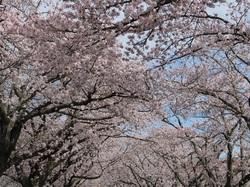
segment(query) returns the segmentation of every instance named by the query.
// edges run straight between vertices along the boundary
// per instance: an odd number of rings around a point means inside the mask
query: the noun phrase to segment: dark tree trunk
[[[14,122],[10,120],[6,114],[6,113],[4,110],[2,104],[0,107],[0,175],[1,177],[8,167],[8,161],[12,152],[15,148],[16,144],[21,132],[22,124],[18,122]]]

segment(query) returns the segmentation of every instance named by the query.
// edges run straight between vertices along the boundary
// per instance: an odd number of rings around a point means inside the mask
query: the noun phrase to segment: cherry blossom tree
[[[250,3],[246,0],[237,1],[209,0],[162,0],[152,1],[112,0],[98,1],[79,0],[60,2],[50,10],[43,12],[38,8],[46,1],[2,1],[7,6],[1,7],[0,32],[0,48],[1,52],[0,75],[0,176],[4,174],[19,182],[24,186],[79,186],[88,179],[98,179],[94,185],[129,186],[245,186],[250,179],[249,166],[249,151],[250,109],[249,100],[250,96],[249,59],[249,13]],[[162,125],[172,126],[157,129],[151,124],[152,131],[145,133],[145,129],[138,128],[136,132],[131,133],[127,130],[134,127],[146,127],[145,122],[160,120]],[[212,12],[219,4],[227,8],[225,16]],[[113,141],[118,137],[129,138],[125,140]],[[133,134],[146,134],[130,139]]]
[[[177,129],[183,129],[184,125],[181,121],[186,120],[192,128],[191,135],[184,133],[183,139],[185,145],[178,151],[191,150],[182,156],[188,158],[191,154],[191,160],[182,160],[178,157],[176,153],[166,158],[168,169],[175,176],[170,181],[179,183],[172,185],[193,186],[244,186],[249,181],[248,164],[248,150],[247,146],[249,130],[249,93],[250,95],[248,52],[249,39],[247,30],[249,29],[248,12],[249,3],[245,1],[231,2],[228,6],[228,15],[222,17],[209,13],[207,9],[213,5],[208,3],[181,1],[170,4],[163,4],[154,12],[153,6],[142,4],[138,1],[137,5],[142,9],[131,8],[128,1],[121,10],[129,15],[119,23],[127,28],[121,32],[130,33],[126,48],[129,58],[141,56],[152,63],[154,68],[162,68],[158,74],[165,78],[160,79],[162,91],[166,98],[166,117],[163,117],[163,121]],[[127,155],[133,155],[129,158],[124,160],[118,165],[119,169],[113,168],[119,179],[111,179],[107,181],[117,181],[116,185],[147,186],[156,186],[157,177],[149,180],[160,167],[156,164],[153,172],[136,159],[141,156],[147,160],[143,152],[149,146],[145,144],[142,148],[136,147]],[[163,150],[156,152],[163,157],[170,150],[163,146]],[[173,123],[172,116],[176,117],[177,124]],[[152,164],[157,159],[152,156]],[[176,164],[176,158],[182,161]],[[185,163],[190,163],[189,168]],[[200,130],[204,133],[196,133]],[[221,168],[216,167],[220,164]],[[136,149],[140,151],[135,153]],[[168,184],[165,180],[164,184]]]
[[[70,119],[76,119],[78,126],[87,124],[91,126],[100,125],[97,129],[111,131],[116,128],[121,131],[120,126],[128,120],[132,124],[139,109],[148,108],[145,104],[151,99],[151,92],[144,73],[145,68],[142,64],[135,62],[131,63],[123,61],[115,52],[116,46],[108,31],[98,29],[98,21],[88,13],[89,18],[85,21],[78,19],[70,10],[66,11],[66,7],[56,9],[44,17],[37,12],[31,13],[26,21],[18,11],[6,8],[7,11],[1,11],[2,20],[1,25],[1,96],[0,161],[0,175],[15,165],[22,164],[22,158],[19,163],[11,163],[14,158],[11,155],[17,146],[25,151],[20,156],[29,159],[39,153],[41,163],[53,154],[59,154],[57,149],[72,149],[72,145],[78,142],[88,142],[86,138],[82,137],[77,140],[71,141],[73,135],[80,137],[81,132],[65,135],[69,128],[66,122]],[[39,145],[35,146],[24,143],[42,135],[48,139],[37,140]],[[29,177],[33,180],[37,172],[36,167],[34,173],[29,173]],[[18,166],[16,172],[30,168]],[[23,136],[28,138],[23,141],[19,141]],[[60,138],[65,138],[65,142],[60,142]],[[45,148],[45,155],[40,155]],[[64,126],[62,129],[55,126]],[[27,149],[31,152],[26,155]],[[58,138],[57,143],[53,141]],[[47,165],[43,167],[53,167]],[[44,147],[43,143],[48,144]],[[44,176],[49,175],[45,172]]]
[[[240,128],[235,126],[230,129],[228,127],[228,120],[217,124],[205,122],[201,124],[197,124],[198,128],[180,128],[176,129],[166,128],[161,128],[157,130],[148,137],[146,141],[128,141],[124,150],[123,154],[117,154],[117,160],[107,170],[102,177],[98,180],[97,184],[103,184],[113,186],[201,186],[243,186],[247,184],[250,176],[246,173],[249,167],[249,162],[248,158],[249,152],[249,148],[248,144],[249,134],[246,133],[246,129]]]

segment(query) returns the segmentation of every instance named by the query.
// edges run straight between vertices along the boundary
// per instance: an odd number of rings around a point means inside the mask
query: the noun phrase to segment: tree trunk
[[[15,122],[11,120],[10,119],[7,115],[5,109],[4,105],[1,102],[0,104],[0,177],[1,177],[8,167],[8,160],[12,152],[15,148],[16,144],[21,132],[22,124],[19,122]]]

